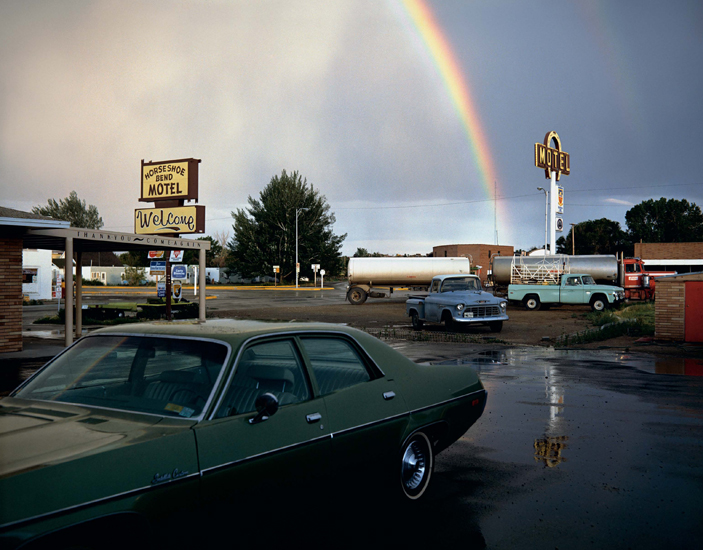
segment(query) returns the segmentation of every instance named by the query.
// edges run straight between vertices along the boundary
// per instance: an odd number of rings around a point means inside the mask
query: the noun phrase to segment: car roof
[[[202,323],[194,320],[160,321],[108,327],[95,331],[88,336],[114,334],[142,336],[167,336],[187,338],[196,338],[220,340],[228,343],[235,348],[244,341],[252,337],[279,333],[308,332],[341,332],[355,337],[359,337],[360,331],[340,324],[308,322],[276,322],[245,320],[221,319],[212,319]]]
[[[478,278],[478,276],[476,275],[465,273],[460,273],[456,274],[452,274],[438,275],[433,277],[433,279],[437,279],[444,280],[448,278],[462,278],[469,277]]]

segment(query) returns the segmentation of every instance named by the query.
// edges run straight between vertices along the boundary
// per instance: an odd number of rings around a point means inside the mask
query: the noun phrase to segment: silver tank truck
[[[348,280],[348,287],[347,298],[351,304],[358,305],[364,303],[368,297],[384,297],[384,293],[373,289],[380,286],[383,291],[389,290],[391,294],[394,287],[408,287],[414,290],[427,290],[434,276],[441,275],[470,273],[470,260],[465,257],[362,257],[349,259],[347,276]]]
[[[617,284],[618,278],[618,263],[615,255],[578,255],[574,256],[560,255],[546,256],[547,262],[560,258],[567,262],[570,268],[570,272],[588,274],[592,276],[598,284]],[[536,265],[545,259],[541,256],[494,256],[492,260],[492,278],[495,285],[504,286],[511,283],[511,268],[513,260],[529,265]]]

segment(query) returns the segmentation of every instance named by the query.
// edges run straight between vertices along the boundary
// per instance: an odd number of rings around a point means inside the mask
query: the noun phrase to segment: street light
[[[546,258],[547,252],[547,244],[548,222],[548,194],[547,190],[539,186],[537,189],[543,191],[545,195],[545,236],[544,255]]]
[[[298,270],[299,272],[298,265],[299,267],[298,254],[298,216],[301,211],[306,211],[310,208],[296,208],[296,251],[295,266],[295,270],[296,290],[298,287],[298,279],[299,275]]]

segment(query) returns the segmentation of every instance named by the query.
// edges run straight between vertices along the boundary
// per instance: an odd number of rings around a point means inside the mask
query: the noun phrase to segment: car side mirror
[[[253,425],[264,421],[277,412],[279,405],[278,399],[271,393],[267,392],[257,397],[255,403],[255,407],[258,413],[255,417],[249,419],[249,423]]]

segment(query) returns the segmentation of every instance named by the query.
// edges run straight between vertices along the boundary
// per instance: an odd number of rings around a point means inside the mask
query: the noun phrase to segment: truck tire
[[[419,318],[419,315],[417,311],[413,311],[411,315],[412,326],[414,330],[422,330],[424,322]]]
[[[496,333],[498,333],[502,331],[503,325],[503,321],[494,321],[489,323],[489,327],[491,332]]]
[[[442,320],[444,324],[445,330],[450,331],[454,330],[454,323],[453,318],[450,312],[445,310],[442,314]]]
[[[352,305],[361,305],[366,301],[367,297],[367,293],[362,288],[358,287],[352,287],[347,294],[347,298]]]
[[[592,311],[596,312],[600,312],[605,310],[608,306],[608,302],[606,298],[601,295],[595,295],[591,300],[590,306],[591,304]]]
[[[540,301],[539,296],[535,295],[527,295],[523,301],[525,308],[530,311],[536,311],[540,309],[541,305]]]

